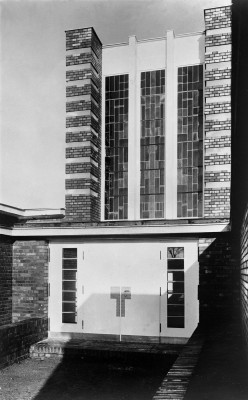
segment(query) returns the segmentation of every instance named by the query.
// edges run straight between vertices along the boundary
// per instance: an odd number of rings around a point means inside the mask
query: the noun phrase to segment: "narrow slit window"
[[[185,290],[184,259],[184,247],[169,247],[167,251],[167,326],[170,328],[185,328],[185,304],[184,300]]]
[[[77,300],[76,294],[77,268],[77,248],[64,248],[62,256],[62,323],[76,323],[76,314],[77,316],[76,308],[77,304],[76,300]]]

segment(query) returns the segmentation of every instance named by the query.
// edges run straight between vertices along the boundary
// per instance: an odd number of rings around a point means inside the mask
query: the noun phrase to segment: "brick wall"
[[[248,343],[248,208],[247,208],[244,216],[243,223],[241,231],[241,253],[240,262],[241,266],[240,285],[241,307],[242,321],[246,339]]]
[[[66,32],[66,78],[67,82],[66,93],[67,98],[66,109],[66,181],[65,185],[66,191],[66,222],[96,222],[100,220],[100,196],[101,192],[100,188],[101,174],[101,90],[102,68],[102,45],[92,27],[84,29],[72,30]]]
[[[48,307],[48,242],[41,240],[16,240],[13,245],[13,308],[12,321],[15,322],[34,317],[47,317]]]
[[[199,239],[199,264],[200,268],[199,285],[200,317],[200,322],[205,323],[209,322],[214,323],[224,319],[228,319],[237,312],[238,308],[239,290],[238,278],[237,261],[233,253],[232,244],[232,239],[229,232],[225,234],[215,237],[203,238]]]
[[[29,349],[31,345],[47,337],[48,324],[47,323],[47,318],[33,318],[28,320],[7,325],[0,327],[0,368],[4,367],[28,356],[29,354]]]
[[[204,89],[205,100],[204,113],[205,117],[204,160],[204,213],[205,217],[222,217],[229,218],[230,212],[231,150],[231,42],[231,6],[205,9],[205,26],[206,30],[205,47],[205,91]]]
[[[0,239],[0,326],[11,323],[12,319],[12,242],[10,238],[5,236],[1,236]]]

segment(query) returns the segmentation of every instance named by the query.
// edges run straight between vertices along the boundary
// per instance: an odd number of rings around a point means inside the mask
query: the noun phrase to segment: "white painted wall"
[[[65,242],[55,240],[50,243],[50,258],[49,271],[50,293],[49,301],[50,335],[64,333],[77,333],[117,335],[153,336],[169,342],[175,338],[188,338],[193,332],[199,320],[197,295],[198,281],[197,242],[188,240],[184,242],[160,241],[120,241],[116,240]],[[167,328],[167,246],[184,246],[185,253],[185,329]],[[77,324],[62,324],[62,250],[66,247],[78,247],[77,299]],[[110,298],[110,290],[111,286],[126,287],[131,287],[131,299],[125,300],[126,314],[124,318],[116,317],[116,300]],[[160,322],[162,330],[160,335],[159,328]]]

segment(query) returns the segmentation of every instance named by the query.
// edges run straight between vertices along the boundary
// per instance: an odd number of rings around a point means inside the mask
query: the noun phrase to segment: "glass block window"
[[[182,67],[178,68],[178,132],[177,173],[178,178],[177,187],[177,217],[202,217],[203,213],[203,121],[203,65],[192,66]]]
[[[140,218],[164,218],[164,190],[165,138],[165,115],[164,111],[165,101],[165,70],[156,70],[158,71],[141,72],[141,133],[140,146],[141,146],[140,159]]]
[[[105,87],[106,96],[105,101],[105,148],[106,152],[105,161],[105,219],[109,220],[118,219],[128,219],[128,91],[128,75],[106,76]]]
[[[184,328],[185,307],[184,302],[184,247],[169,247],[167,250],[167,326],[170,328]]]
[[[77,248],[63,248],[62,261],[62,323],[76,323],[76,286],[77,264]]]

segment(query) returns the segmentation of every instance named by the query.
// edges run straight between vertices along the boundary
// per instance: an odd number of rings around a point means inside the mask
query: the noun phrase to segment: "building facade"
[[[93,28],[66,31],[66,149],[65,172],[65,214],[59,218],[51,213],[45,219],[42,215],[18,217],[12,228],[5,228],[4,234],[12,237],[14,265],[18,273],[39,260],[39,271],[45,279],[47,290],[41,285],[38,308],[49,317],[49,337],[74,337],[173,342],[186,342],[200,321],[209,321],[227,314],[233,299],[235,267],[230,244],[231,116],[231,6],[205,10],[205,32],[177,35],[168,30],[163,38],[138,40],[132,35],[127,43],[103,46]],[[33,290],[24,279],[17,278],[14,286],[15,294],[13,312],[14,322],[32,316],[34,305],[28,313],[27,300]],[[26,286],[27,290],[18,291],[19,286]]]

